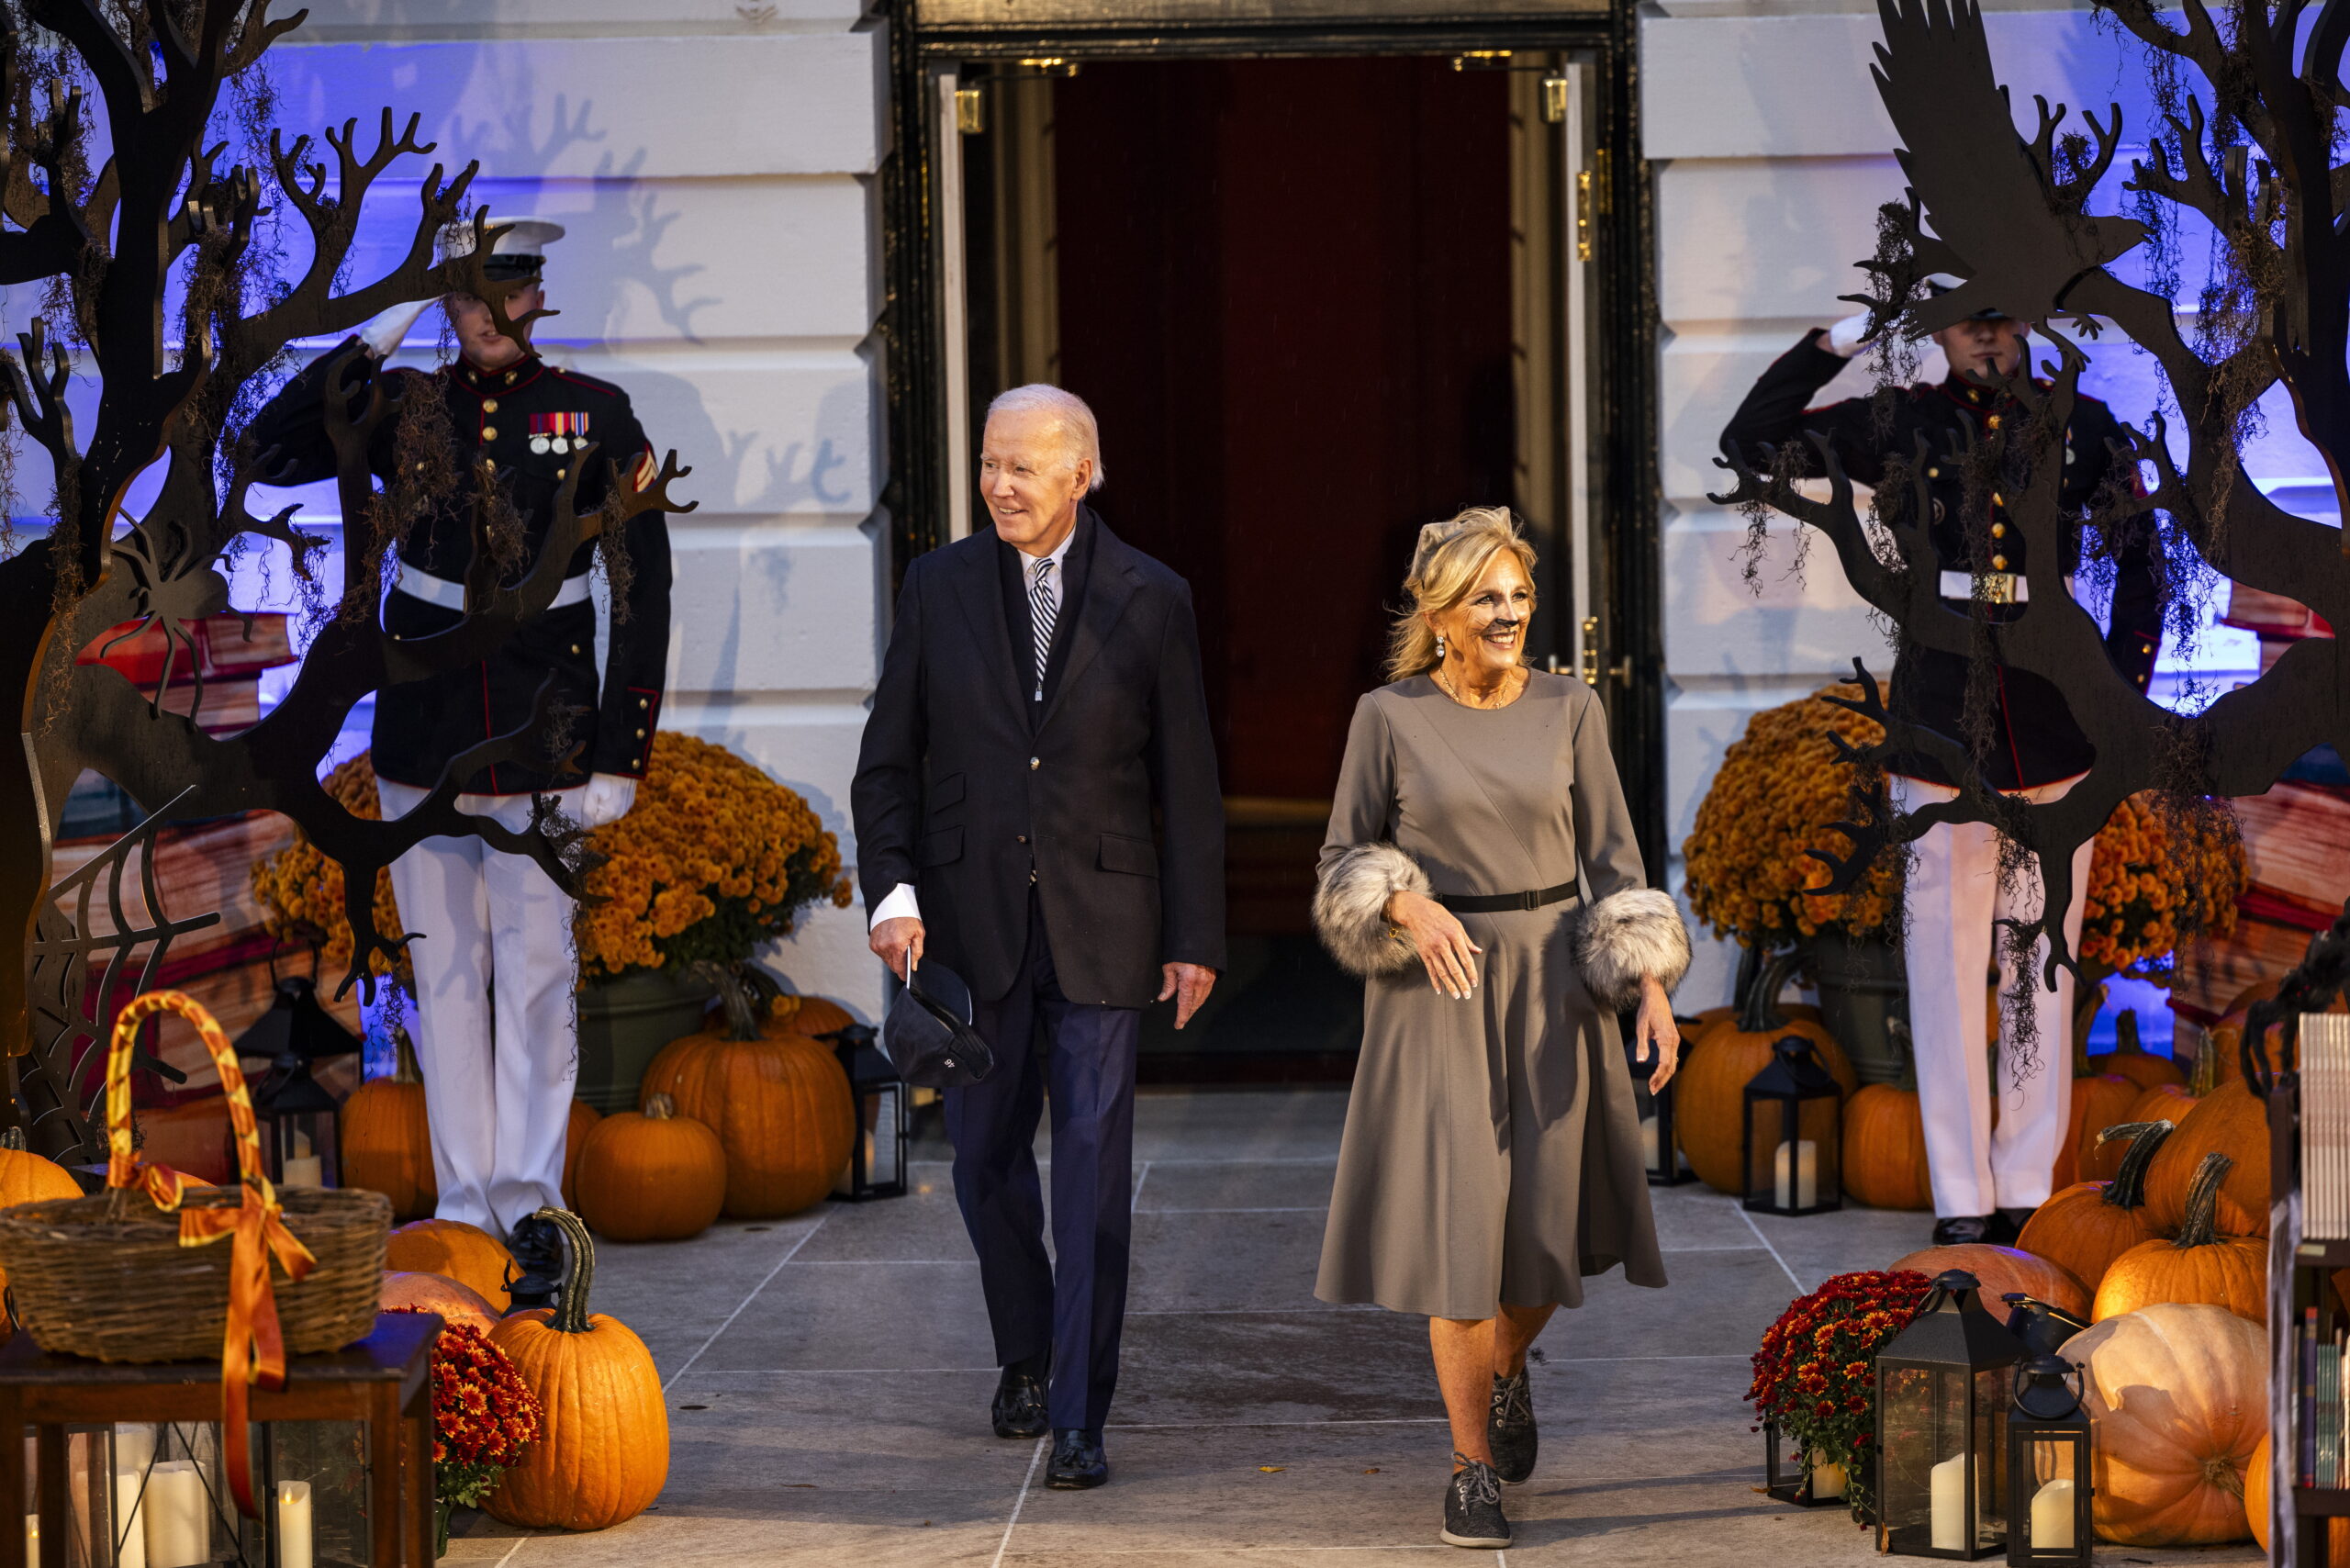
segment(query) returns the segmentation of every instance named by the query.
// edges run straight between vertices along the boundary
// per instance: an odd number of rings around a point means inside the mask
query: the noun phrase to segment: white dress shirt
[[[1055,549],[1042,557],[1022,553],[1023,593],[1033,597],[1039,564],[1049,561],[1053,566],[1061,615],[1065,617],[1069,611],[1065,562],[1076,532],[1073,527]],[[901,882],[873,910],[868,920],[868,931],[886,920],[899,918],[921,919],[914,885]]]

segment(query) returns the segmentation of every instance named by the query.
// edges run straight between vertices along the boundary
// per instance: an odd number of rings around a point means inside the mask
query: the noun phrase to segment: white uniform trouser
[[[2033,949],[2032,1004],[2037,1067],[2019,1083],[2010,1067],[2015,1058],[2003,1011],[1998,1078],[1998,1126],[1991,1126],[1992,1069],[1986,1054],[1986,980],[1998,918],[2036,919],[2044,898],[2036,862],[2028,860],[2009,890],[1999,886],[1999,834],[1986,823],[1938,824],[1915,843],[1906,894],[1908,922],[1906,960],[1911,1026],[1935,1212],[1939,1216],[1987,1215],[1996,1208],[2035,1208],[2050,1196],[2052,1170],[2070,1117],[2073,976],[2064,969],[2053,992],[2040,977],[2048,948],[2044,939]],[[2077,954],[2093,843],[2076,851],[2064,932]],[[1896,804],[1905,811],[1954,797],[1955,790],[1892,775],[1887,781]],[[2072,785],[2068,779],[2019,792],[2034,803],[2061,797]],[[1999,943],[2001,995],[2015,982],[2004,939]]]
[[[543,1205],[561,1206],[560,1180],[576,1070],[573,903],[532,859],[495,850],[473,836],[424,839],[392,865],[391,873],[402,924],[421,937],[410,945],[419,1014],[415,1042],[423,1073],[441,1218],[460,1220],[500,1236]],[[461,795],[458,808],[520,831],[531,823],[532,796]],[[427,791],[392,781],[378,780],[384,815],[399,817],[423,799]],[[579,791],[556,792],[568,803]]]

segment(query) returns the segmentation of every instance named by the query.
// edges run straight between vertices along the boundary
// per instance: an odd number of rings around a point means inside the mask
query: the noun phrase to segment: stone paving
[[[1207,1564],[1494,1564],[1854,1565],[1877,1561],[1869,1539],[1833,1510],[1792,1510],[1759,1495],[1760,1448],[1741,1403],[1752,1346],[1792,1295],[1840,1270],[1880,1266],[1922,1242],[1926,1217],[1862,1209],[1801,1220],[1757,1220],[1702,1185],[1653,1193],[1673,1285],[1658,1293],[1595,1280],[1583,1310],[1558,1315],[1541,1341],[1534,1384],[1544,1452],[1533,1482],[1505,1495],[1518,1540],[1506,1553],[1460,1551],[1436,1542],[1449,1447],[1420,1318],[1317,1304],[1310,1291],[1346,1098],[1343,1090],[1145,1092],[1137,1110],[1135,1270],[1120,1391],[1106,1439],[1113,1479],[1098,1492],[1057,1494],[1039,1485],[1043,1444],[994,1439],[985,1411],[996,1375],[976,1272],[952,1198],[943,1144],[926,1139],[906,1199],[822,1208],[774,1225],[723,1224],[688,1244],[600,1248],[595,1305],[645,1338],[668,1383],[674,1453],[667,1489],[653,1511],[600,1535],[516,1532],[481,1517],[467,1519],[447,1562],[504,1568],[568,1565],[969,1565],[973,1568],[1199,1568]],[[2099,1563],[2247,1565],[2264,1561],[2249,1544],[2191,1553],[2100,1548]]]

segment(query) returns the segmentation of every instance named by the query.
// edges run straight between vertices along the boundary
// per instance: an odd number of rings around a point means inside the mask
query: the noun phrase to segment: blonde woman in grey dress
[[[1620,1265],[1635,1285],[1666,1283],[1651,1213],[1632,1084],[1615,1014],[1634,1008],[1652,1090],[1673,1076],[1680,1046],[1667,995],[1688,966],[1688,937],[1672,898],[1648,889],[1596,697],[1585,684],[1523,663],[1535,558],[1505,509],[1475,509],[1423,530],[1392,644],[1389,683],[1359,701],[1320,865],[1315,924],[1336,957],[1366,980],[1365,1025],[1315,1289],[1319,1298],[1426,1315],[1455,1450],[1441,1540],[1462,1547],[1502,1548],[1511,1540],[1499,1484],[1527,1480],[1537,1454],[1526,1354],[1556,1306],[1581,1305],[1583,1278]]]

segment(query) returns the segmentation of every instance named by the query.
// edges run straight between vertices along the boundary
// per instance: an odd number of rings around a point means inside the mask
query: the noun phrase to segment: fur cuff
[[[1689,936],[1675,901],[1662,890],[1629,888],[1606,897],[1589,908],[1579,924],[1574,937],[1574,956],[1587,988],[1605,1009],[1621,1012],[1637,1005],[1643,979],[1655,977],[1669,993],[1681,981],[1692,958]]]
[[[1313,903],[1314,921],[1324,944],[1343,969],[1367,979],[1401,972],[1415,960],[1414,949],[1382,915],[1387,900],[1396,891],[1429,892],[1430,885],[1425,873],[1410,857],[1390,843],[1372,843],[1348,847],[1322,876]]]

